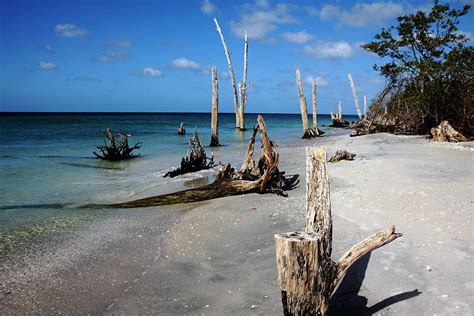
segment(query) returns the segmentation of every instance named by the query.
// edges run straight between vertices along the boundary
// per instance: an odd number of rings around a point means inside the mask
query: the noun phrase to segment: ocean
[[[113,213],[114,209],[86,208],[86,204],[103,204],[123,201],[181,190],[211,181],[215,171],[210,170],[171,179],[163,177],[164,173],[174,167],[178,167],[182,157],[186,155],[188,139],[196,128],[208,155],[213,153],[216,161],[228,162],[238,166],[244,156],[250,131],[242,132],[235,129],[235,117],[233,113],[219,114],[219,140],[223,146],[216,148],[207,147],[210,141],[210,114],[206,113],[66,113],[2,113],[0,120],[0,257],[22,249],[32,242],[44,239],[57,238],[63,233],[88,224]],[[129,140],[130,146],[142,141],[143,147],[138,152],[142,157],[120,162],[108,162],[97,159],[92,153],[97,145],[102,143],[102,132],[108,127],[117,132],[122,131],[132,135]],[[264,114],[269,137],[280,146],[290,146],[301,140],[302,133],[301,118],[300,114]],[[329,115],[318,115],[319,128],[331,135],[333,129],[327,127],[331,122]],[[257,114],[246,114],[246,125],[249,130],[256,122]],[[183,136],[176,135],[179,122],[184,122],[187,134]],[[357,116],[344,116],[346,120],[355,121]]]

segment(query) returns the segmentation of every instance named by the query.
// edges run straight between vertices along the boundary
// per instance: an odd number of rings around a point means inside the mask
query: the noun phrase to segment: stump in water
[[[182,122],[181,122],[179,127],[178,130],[178,135],[185,135],[186,131],[184,127],[184,123]]]
[[[450,125],[448,121],[447,122],[446,120],[441,122],[438,126],[431,129],[431,131],[430,131],[434,141],[447,142],[445,141],[452,142],[463,142],[467,141],[467,138],[457,131]]]
[[[354,158],[356,155],[357,154],[353,154],[345,150],[338,150],[335,154],[335,155],[330,158],[329,161],[330,162],[334,163],[338,162],[342,160],[354,160]]]
[[[329,126],[332,127],[345,127],[348,125],[343,122],[342,119],[342,106],[341,101],[339,101],[338,106],[338,112],[334,115],[332,111],[330,113],[331,118],[333,123]]]
[[[181,166],[178,168],[168,172],[163,176],[172,178],[176,176],[191,172],[195,172],[201,170],[208,169],[214,166],[213,155],[211,158],[207,158],[205,151],[201,144],[199,140],[197,129],[195,129],[192,139],[189,139],[188,144],[188,152],[187,157],[183,157],[181,161]]]
[[[333,262],[331,258],[332,246],[332,224],[329,183],[327,171],[326,152],[322,149],[307,148],[306,227],[304,232],[292,232],[275,235],[277,263],[284,315],[325,315],[328,309],[330,298],[347,271],[355,262],[366,254],[398,238],[401,234],[395,232],[394,225],[383,231],[373,235],[355,245],[340,258],[338,262]]]
[[[258,115],[258,123],[253,130],[248,146],[248,150],[240,170],[233,169],[230,164],[224,165],[218,173],[213,183],[202,187],[178,192],[110,205],[112,207],[124,208],[143,207],[202,201],[227,196],[238,195],[255,192],[262,193],[270,192],[286,196],[283,187],[285,181],[284,172],[280,172],[278,168],[279,158],[275,143],[269,140],[266,131],[266,125],[262,116]],[[253,161],[254,144],[257,132],[260,132],[262,147],[262,154],[257,164]]]
[[[129,147],[128,140],[129,135],[125,133],[121,133],[115,134],[108,128],[104,134],[103,132],[104,145],[99,145],[95,146],[101,151],[101,155],[94,151],[93,153],[96,157],[103,160],[116,161],[128,159],[133,158],[140,155],[135,155],[131,152],[136,149],[140,149],[142,143],[136,143],[133,147]]]

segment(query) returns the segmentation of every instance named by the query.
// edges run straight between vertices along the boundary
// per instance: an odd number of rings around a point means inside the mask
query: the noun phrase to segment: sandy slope
[[[13,292],[0,298],[0,312],[41,312],[138,314],[255,314],[268,315],[281,313],[280,294],[278,290],[273,237],[276,233],[303,229],[304,222],[305,145],[326,146],[330,154],[342,148],[357,154],[356,161],[345,161],[329,166],[334,227],[333,257],[337,258],[353,243],[394,223],[404,236],[363,259],[344,282],[332,303],[332,314],[365,314],[384,313],[400,315],[471,315],[474,310],[473,222],[473,152],[471,144],[461,146],[429,143],[418,137],[405,137],[380,134],[351,139],[346,135],[296,142],[293,148],[281,148],[281,169],[289,175],[298,175],[301,182],[286,198],[270,195],[251,195],[218,199],[179,211],[180,207],[172,208],[180,218],[177,225],[162,225],[159,214],[171,208],[145,210],[142,217],[127,215],[92,228],[94,237],[76,236],[76,242],[82,246],[77,253],[67,252],[64,245],[52,250],[48,258],[52,258],[49,266],[29,276],[30,283],[14,287],[9,279],[5,281]],[[162,243],[162,232],[168,236],[156,260],[158,245]],[[19,267],[12,275],[17,277],[23,270]],[[165,227],[169,231],[157,232],[158,227]],[[110,243],[101,246],[100,241],[108,239]],[[125,229],[127,220],[134,225]],[[70,262],[69,268],[64,268],[64,262]],[[109,234],[97,234],[101,229]]]

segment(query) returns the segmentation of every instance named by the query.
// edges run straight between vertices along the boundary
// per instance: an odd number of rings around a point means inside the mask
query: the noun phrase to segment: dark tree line
[[[415,13],[397,17],[398,25],[382,29],[380,33],[376,34],[373,41],[361,46],[366,50],[388,60],[385,64],[373,66],[386,78],[387,86],[373,102],[370,108],[370,116],[381,118],[389,131],[406,134],[424,134],[445,119],[467,136],[473,136],[474,68],[473,47],[468,44],[470,40],[458,30],[459,19],[468,13],[470,6],[466,5],[459,9],[450,8],[449,4],[441,4],[436,0],[430,12],[419,11]]]

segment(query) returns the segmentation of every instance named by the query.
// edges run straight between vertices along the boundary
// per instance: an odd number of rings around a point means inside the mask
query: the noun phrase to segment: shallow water
[[[187,150],[187,142],[194,128],[198,129],[201,141],[206,146],[210,139],[210,114],[205,113],[179,114],[166,113],[130,114],[0,114],[0,253],[16,249],[32,238],[42,237],[80,227],[114,211],[79,207],[87,204],[116,202],[170,192],[203,184],[206,178],[212,179],[212,170],[170,179],[162,177],[171,167],[177,166]],[[101,131],[110,126],[113,132],[124,131],[133,135],[130,139],[130,146],[137,142],[143,142],[140,158],[121,162],[107,162],[94,158],[95,145],[102,143]],[[224,146],[217,148],[206,148],[208,155],[213,151],[216,161],[223,161],[238,165],[243,157],[250,131],[242,132],[234,128],[234,114],[219,114],[219,140]],[[300,139],[302,132],[300,115],[292,114],[264,114],[270,138],[281,146],[290,146]],[[322,115],[317,118],[322,130],[331,131],[321,125],[330,125],[329,115]],[[180,137],[176,132],[181,120],[185,125],[188,134]],[[246,115],[247,129],[256,122],[256,114]],[[343,119],[356,120],[352,115]]]

